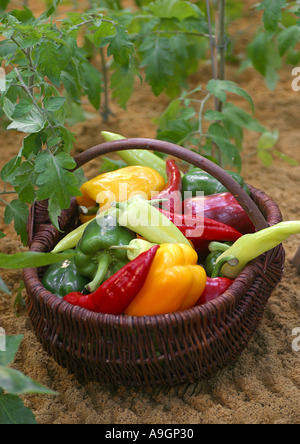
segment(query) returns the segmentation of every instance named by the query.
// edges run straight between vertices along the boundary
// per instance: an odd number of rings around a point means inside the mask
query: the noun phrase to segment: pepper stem
[[[121,246],[112,246],[108,249],[113,250],[127,250],[127,256],[130,261],[134,260],[134,259],[142,253],[147,251],[155,245],[157,244],[151,243],[142,239],[135,239],[131,241],[129,245]]]
[[[213,252],[211,253],[218,251],[223,252],[227,251],[230,247],[231,246],[224,243],[213,241],[215,242],[211,242],[208,247],[210,252]]]
[[[168,202],[169,200],[170,199],[165,199],[161,198],[163,199],[153,199],[148,202],[153,206],[160,204],[164,202]]]
[[[92,293],[97,290],[103,281],[110,265],[112,261],[112,256],[105,252],[102,252],[98,257],[98,268],[95,276],[93,280],[87,285],[84,287],[91,293]]]
[[[223,276],[221,272],[222,269],[224,265],[228,263],[233,266],[237,266],[239,262],[237,258],[233,256],[227,256],[229,257],[225,257],[218,262],[214,268],[211,278],[223,277],[221,276]]]
[[[79,206],[78,209],[79,213],[85,215],[96,215],[99,210],[99,205],[95,205],[97,206],[91,207]]]
[[[129,250],[134,251],[135,249],[136,248],[129,246],[131,245],[126,245],[128,246],[113,246],[109,247],[109,250]]]

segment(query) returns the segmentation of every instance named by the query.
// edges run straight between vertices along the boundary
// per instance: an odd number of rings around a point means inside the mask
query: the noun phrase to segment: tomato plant
[[[33,413],[29,408],[25,407],[23,401],[20,396],[27,394],[39,394],[54,395],[58,394],[44,387],[20,372],[9,367],[23,339],[22,335],[16,336],[6,336],[4,350],[0,348],[0,424],[37,424]]]

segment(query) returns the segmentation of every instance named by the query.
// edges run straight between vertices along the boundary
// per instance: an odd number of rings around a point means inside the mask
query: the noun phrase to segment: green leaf
[[[0,13],[4,12],[6,9],[10,1],[11,0],[0,0]]]
[[[17,44],[16,44],[11,41],[7,40],[4,40],[0,42],[0,58],[2,58],[6,60],[17,51],[18,47]]]
[[[215,80],[213,79],[208,82],[207,86],[207,90],[211,93],[215,95],[220,101],[225,102],[227,98],[227,92],[233,93],[246,99],[251,106],[253,113],[255,108],[253,100],[247,92],[234,82],[230,81],[222,80]]]
[[[125,109],[129,100],[133,93],[135,73],[132,69],[125,67],[117,66],[115,70],[111,73],[111,81],[112,97],[118,101],[119,106]]]
[[[32,12],[29,8],[25,6],[23,9],[15,9],[9,13],[13,16],[20,22],[25,23],[30,20],[35,18]]]
[[[2,168],[1,173],[1,178],[3,182],[7,182],[11,183],[14,180],[16,171],[19,167],[21,163],[22,157],[19,155],[14,157]]]
[[[283,153],[276,150],[273,150],[273,153],[278,157],[288,163],[289,165],[294,166],[298,166],[299,164],[299,162],[298,161]]]
[[[30,409],[25,407],[22,399],[15,395],[5,394],[0,392],[0,424],[7,425],[13,425],[11,424],[20,425],[26,424],[30,425],[37,424],[35,417],[33,413]]]
[[[26,230],[27,220],[29,215],[29,211],[27,205],[19,200],[16,199],[12,201],[6,206],[4,219],[7,225],[14,221],[15,230],[20,237],[24,245],[28,244],[27,243],[27,234]]]
[[[300,29],[296,26],[292,26],[283,30],[282,30],[278,36],[279,52],[281,57],[290,49],[294,48],[298,42],[300,37]]]
[[[27,159],[32,155],[37,155],[38,153],[42,148],[42,141],[41,134],[39,133],[33,133],[24,138],[23,142],[22,151],[22,155]]]
[[[0,268],[7,269],[13,269],[36,268],[46,266],[62,262],[71,258],[75,255],[75,251],[55,254],[53,253],[42,253],[36,252],[29,251],[21,253],[9,254],[0,253]]]
[[[33,108],[33,104],[31,100],[27,99],[21,99],[19,103],[16,106],[12,115],[12,119],[14,120],[18,120],[18,118],[22,117],[30,112]]]
[[[76,178],[78,182],[78,187],[80,188],[84,183],[88,181],[88,180],[85,176],[85,174],[83,168],[77,168],[73,173],[73,174]]]
[[[20,372],[11,368],[0,366],[0,387],[6,392],[14,395],[35,394],[39,394],[56,395],[57,393],[45,387],[26,376]]]
[[[267,151],[261,150],[262,151],[258,151],[258,156],[264,165],[264,166],[269,167],[272,165],[273,159],[272,155],[271,153]]]
[[[276,44],[274,40],[269,40],[265,33],[258,33],[257,35],[247,48],[248,56],[251,61],[253,66],[260,74],[264,76],[268,87],[272,90],[275,89],[279,77],[277,71],[281,66],[281,60]]]
[[[71,57],[71,50],[67,46],[63,45],[58,45],[52,42],[46,41],[39,46],[38,51],[38,70],[45,76],[57,87],[59,87],[61,82],[61,73],[68,63]]]
[[[15,118],[13,121],[7,128],[9,130],[15,129],[21,132],[32,134],[30,133],[37,133],[43,129],[46,123],[46,122],[41,114],[34,108],[32,111],[22,117]]]
[[[108,37],[111,38],[115,35],[116,35],[116,28],[112,23],[108,22],[102,22],[101,24],[95,32],[93,37],[95,46],[98,47],[106,46]]]
[[[45,101],[44,104],[45,108],[49,111],[52,112],[54,112],[60,109],[64,104],[66,100],[66,98],[64,97],[51,97]]]
[[[264,151],[269,150],[274,147],[274,146],[277,142],[279,138],[279,134],[278,130],[275,130],[271,132],[267,132],[263,133],[259,140],[257,148],[260,151]]]
[[[7,287],[5,283],[1,277],[0,275],[0,291],[1,291],[7,294],[11,294],[11,293]]]
[[[220,121],[224,119],[225,117],[225,115],[221,112],[216,111],[212,110],[207,110],[204,115],[205,119],[209,121]]]
[[[281,10],[287,6],[286,0],[263,0],[259,6],[258,5],[257,10],[264,10],[263,19],[264,25],[266,30],[273,32],[275,32],[277,28],[278,24],[278,23],[281,19],[282,15]]]
[[[73,158],[68,153],[61,153],[54,157],[49,151],[43,151],[38,154],[35,164],[35,168],[38,178],[36,183],[39,188],[37,192],[37,199],[40,200],[49,199],[49,215],[52,222],[58,230],[58,218],[62,209],[67,209],[70,204],[70,200],[72,196],[80,195],[80,191],[77,187],[77,178],[69,171],[77,166]]]
[[[30,162],[24,161],[18,170],[14,181],[14,185],[15,189],[18,193],[20,201],[29,204],[33,203],[35,195],[35,187],[37,176],[34,169],[34,165]]]
[[[127,166],[127,164],[121,160],[117,160],[108,158],[107,157],[103,157],[103,161],[99,170],[100,173],[104,173],[108,172],[115,171],[126,166]]]
[[[208,135],[212,140],[220,149],[222,153],[222,157],[224,161],[224,165],[227,161],[231,165],[235,166],[240,172],[241,166],[241,161],[240,154],[236,147],[233,145],[229,139],[229,136],[226,130],[218,123],[213,123],[208,130]]]
[[[90,102],[97,111],[100,109],[101,102],[102,82],[102,76],[100,72],[92,65],[88,63],[84,63],[81,68],[83,75],[84,88],[87,93]]]
[[[224,126],[229,121],[241,127],[241,128],[256,132],[261,133],[267,132],[266,128],[256,119],[251,115],[245,111],[241,108],[230,103],[229,103],[224,106],[223,113],[223,122],[225,121]]]
[[[28,49],[28,48],[36,46],[40,41],[40,36],[36,35],[32,35],[24,38],[20,45],[20,49]]]
[[[58,6],[61,2],[63,0],[52,0],[52,3],[51,5],[46,12],[45,12],[40,16],[40,20],[43,20],[48,18],[55,13],[56,10]],[[48,2],[48,4],[51,3],[51,2]]]
[[[127,30],[123,25],[117,27],[116,31],[116,35],[110,40],[110,43],[107,49],[107,57],[113,56],[114,60],[117,65],[124,66],[128,66],[130,62],[130,59],[133,54],[134,48]]]
[[[145,67],[146,81],[150,84],[155,95],[157,96],[161,94],[168,84],[168,79],[173,73],[173,63],[172,55],[169,49],[169,39],[165,38],[159,38],[154,35],[152,36],[146,37],[140,47],[140,50],[143,56],[140,66]]]
[[[199,14],[196,7],[190,3],[186,1],[178,0],[157,0],[150,4],[148,8],[156,17],[163,18],[172,19],[174,18],[182,21],[189,17],[197,17]]]
[[[64,151],[70,153],[73,148],[74,144],[76,141],[75,135],[71,131],[66,128],[62,126],[60,126],[59,129],[63,143],[64,149]]]
[[[14,300],[14,311],[17,317],[19,317],[20,316],[17,311],[17,306],[19,306],[24,309],[26,310],[26,303],[24,298],[22,294],[22,292],[26,287],[24,281],[21,280],[19,284],[19,286],[15,291],[17,292],[16,296]]]
[[[24,336],[22,335],[6,335],[5,338],[5,350],[0,350],[0,366],[7,366],[11,364],[14,359],[15,355],[19,348]]]

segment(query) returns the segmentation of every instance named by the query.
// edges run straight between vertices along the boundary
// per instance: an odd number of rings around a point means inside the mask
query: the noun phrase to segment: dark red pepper
[[[161,207],[166,210],[177,213],[181,213],[182,203],[182,184],[181,173],[178,167],[173,159],[168,159],[166,162],[166,171],[168,179],[166,186],[159,194],[154,197],[155,200],[160,199],[169,199],[166,201],[161,203]]]
[[[214,300],[220,296],[231,286],[234,281],[223,277],[209,278],[208,276],[207,280],[206,287],[203,293],[196,304],[197,305],[202,305],[210,301]]]
[[[220,296],[231,286],[234,281],[225,277],[223,277],[222,272],[223,265],[229,261],[230,257],[227,257],[217,263],[214,267],[211,277],[207,277],[206,286],[204,291],[196,304],[197,305],[202,305],[210,301],[214,300]]]
[[[215,221],[221,222],[234,228],[243,234],[254,232],[254,226],[247,214],[231,193],[228,192],[224,193],[190,198],[183,201],[183,213],[191,215],[202,215],[207,218],[217,220]]]
[[[149,250],[141,254],[135,259],[123,267],[106,281],[94,292],[86,296],[81,293],[76,292],[68,294],[64,298],[65,301],[97,313],[121,315],[130,304],[142,288],[144,284],[153,261],[159,246],[155,245]]]
[[[222,242],[230,241],[234,242],[242,236],[242,234],[233,228],[220,222],[207,218],[191,216],[193,215],[178,214],[167,211],[161,209],[160,211],[172,222],[174,223],[185,236],[188,239],[192,242],[194,247],[198,254],[200,259],[204,258],[208,253],[208,246],[210,242],[215,241],[224,241]]]

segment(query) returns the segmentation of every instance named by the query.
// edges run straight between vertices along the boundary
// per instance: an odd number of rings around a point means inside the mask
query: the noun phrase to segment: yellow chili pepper
[[[165,181],[163,177],[152,168],[140,166],[128,166],[115,171],[104,173],[84,183],[81,188],[82,196],[77,197],[77,201],[78,205],[88,208],[92,208],[99,204],[99,210],[102,211],[109,209],[111,202],[122,202],[127,200],[135,194],[143,194],[145,198],[150,199],[158,192],[164,189],[165,185]],[[81,215],[81,221],[85,222],[95,217],[96,214],[88,215]]]
[[[158,315],[181,311],[185,310],[194,306],[206,287],[206,273],[203,267],[197,265],[198,257],[196,252],[192,247],[185,244],[161,244],[158,250],[145,283],[142,289],[126,310],[125,314],[131,316]]]

